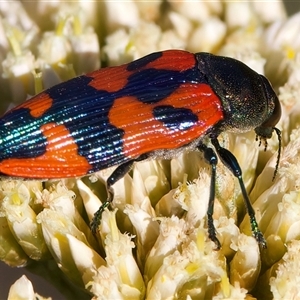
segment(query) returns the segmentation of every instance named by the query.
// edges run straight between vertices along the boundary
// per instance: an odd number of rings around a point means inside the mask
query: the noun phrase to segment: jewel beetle
[[[209,236],[220,248],[212,218],[215,193],[216,167],[219,158],[238,179],[249,216],[252,232],[258,243],[265,247],[266,243],[259,229],[243,182],[241,169],[234,155],[220,145],[217,138],[221,132],[244,132],[254,129],[258,137],[265,142],[276,131],[280,145],[280,130],[275,127],[281,116],[281,107],[279,101],[268,80],[238,60],[206,53],[191,53],[179,50],[168,50],[150,54],[144,57],[124,65],[104,68],[57,85],[48,89],[9,111],[0,118],[0,175],[30,179],[45,179],[83,176],[113,166],[118,166],[107,180],[108,199],[97,211],[91,224],[93,232],[97,230],[103,210],[113,201],[113,184],[125,175],[136,161],[153,158],[169,158],[185,149],[190,150],[197,149],[204,153],[204,158],[211,167],[211,182],[209,202],[207,214]],[[207,145],[206,140],[210,140],[213,147]]]

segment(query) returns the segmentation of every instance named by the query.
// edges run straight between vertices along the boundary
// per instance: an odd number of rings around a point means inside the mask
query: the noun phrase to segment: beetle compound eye
[[[269,117],[267,117],[265,121],[262,123],[260,127],[268,128],[272,128],[276,126],[276,125],[279,121],[281,117],[282,109],[281,111],[281,106],[279,100],[271,86],[269,82],[264,76],[260,75],[261,80],[263,84],[265,95],[266,103],[268,107]]]

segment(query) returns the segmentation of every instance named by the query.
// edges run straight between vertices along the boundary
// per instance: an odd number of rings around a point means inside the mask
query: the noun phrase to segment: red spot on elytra
[[[30,115],[35,118],[41,117],[48,109],[52,107],[53,101],[46,93],[42,93],[38,95],[27,101],[26,101],[17,107],[17,109],[22,108],[28,108],[30,111]]]
[[[30,158],[14,158],[6,159],[0,162],[0,172],[6,174],[17,177],[32,178],[44,178],[42,179],[58,178],[73,177],[86,175],[91,168],[91,167],[86,158],[78,155],[78,148],[74,140],[67,129],[64,125],[56,125],[54,122],[41,126],[41,131],[47,139],[46,152],[41,156]]]
[[[195,84],[187,83],[182,85],[177,89],[168,97],[156,103],[151,104],[140,102],[137,98],[129,96],[116,99],[109,113],[109,119],[112,125],[124,130],[123,143],[123,153],[127,156],[132,158],[137,157],[142,154],[161,149],[175,149],[186,145],[205,134],[208,129],[224,118],[222,107],[219,97],[212,90],[209,85],[203,84]],[[198,117],[198,121],[188,129],[183,131],[170,129],[163,123],[155,119],[153,115],[153,108],[161,105],[169,105],[175,108],[185,108],[190,110]]]

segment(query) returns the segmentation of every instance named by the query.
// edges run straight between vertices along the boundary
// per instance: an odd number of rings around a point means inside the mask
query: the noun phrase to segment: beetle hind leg
[[[130,170],[131,169],[133,164],[136,160],[131,160],[129,161],[124,163],[117,167],[113,172],[108,178],[106,182],[107,194],[107,198],[105,202],[101,205],[94,215],[94,216],[90,224],[91,229],[93,234],[96,234],[99,224],[100,226],[101,218],[102,214],[107,207],[109,207],[114,198],[114,191],[112,186],[119,180],[125,176]]]
[[[93,218],[90,224],[91,230],[93,234],[96,234],[99,225],[100,225],[102,213],[103,213],[105,209],[109,207],[114,198],[114,191],[112,186],[119,180],[125,176],[131,169],[134,163],[140,161],[147,159],[151,153],[144,153],[138,157],[130,160],[118,166],[108,178],[106,182],[107,195],[108,195],[106,200],[95,213]]]

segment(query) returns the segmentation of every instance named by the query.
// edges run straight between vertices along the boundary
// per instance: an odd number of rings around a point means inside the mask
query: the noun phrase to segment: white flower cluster
[[[11,266],[25,266],[33,261],[40,262],[53,259],[58,267],[53,276],[62,271],[72,283],[96,299],[300,299],[299,243],[300,231],[300,115],[300,43],[299,34],[300,14],[287,18],[282,1],[255,2],[247,1],[123,1],[78,1],[74,2],[54,1],[7,1],[0,4],[0,65],[1,113],[43,89],[82,73],[97,69],[102,61],[109,66],[131,61],[152,52],[174,48],[197,52],[205,51],[237,58],[268,77],[278,93],[283,112],[279,127],[282,131],[282,153],[277,177],[272,181],[278,149],[277,138],[269,140],[267,152],[260,152],[253,132],[238,135],[223,133],[219,141],[235,155],[242,168],[244,182],[252,200],[259,226],[266,239],[268,248],[261,250],[251,234],[248,215],[244,217],[244,207],[239,185],[231,174],[222,164],[218,165],[217,190],[214,214],[215,225],[222,248],[218,251],[207,236],[206,215],[210,190],[210,171],[199,153],[185,153],[169,161],[149,161],[137,163],[132,171],[114,185],[113,211],[104,211],[97,237],[90,232],[89,223],[94,213],[106,199],[105,181],[114,168],[101,171],[85,178],[54,181],[23,181],[4,179],[0,181],[0,260]],[[11,288],[7,299],[43,299],[34,292],[31,282],[22,276]]]

